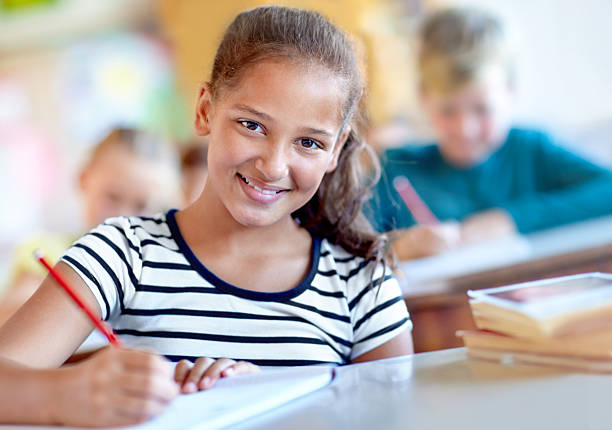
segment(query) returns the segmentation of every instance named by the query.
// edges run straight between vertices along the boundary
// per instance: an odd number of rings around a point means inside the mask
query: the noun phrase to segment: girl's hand
[[[174,397],[179,394],[179,388],[173,379],[172,363],[159,356],[141,351],[108,347],[95,354],[91,358],[76,365],[66,366],[54,372],[57,379],[52,381],[51,386],[55,386],[49,402],[50,409],[48,417],[51,422],[72,426],[126,426],[143,422],[161,413]]]
[[[174,379],[180,386],[182,393],[186,394],[212,387],[220,377],[226,377],[241,374],[260,372],[260,368],[252,363],[244,361],[237,361],[225,358],[221,358],[216,360],[206,357],[200,357],[193,363],[187,360],[180,360],[175,368]]]
[[[454,248],[460,245],[461,241],[461,231],[460,224],[455,222],[446,222],[435,225],[419,225],[406,229],[400,231],[392,246],[399,260],[407,260],[425,257],[437,254]]]

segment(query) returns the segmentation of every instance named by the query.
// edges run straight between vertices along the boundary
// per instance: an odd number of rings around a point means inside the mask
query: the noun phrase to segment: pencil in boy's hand
[[[404,176],[398,176],[393,179],[393,186],[400,196],[418,224],[432,225],[440,222],[423,201],[417,193],[408,179]]]
[[[112,345],[118,347],[122,347],[123,344],[110,327],[103,321],[97,317],[94,313],[82,300],[76,293],[60,275],[46,260],[42,251],[36,250],[34,253],[35,258],[48,270],[50,274],[68,294],[78,306],[82,309],[92,322],[97,329],[105,335],[105,336]]]

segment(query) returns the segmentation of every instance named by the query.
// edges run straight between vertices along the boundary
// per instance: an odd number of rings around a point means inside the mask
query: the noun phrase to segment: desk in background
[[[461,249],[438,256],[401,263],[399,279],[406,302],[414,323],[415,352],[421,352],[461,346],[461,340],[455,336],[455,330],[474,328],[466,293],[467,289],[477,289],[585,272],[612,272],[612,217],[604,217],[544,231],[513,239],[505,239],[466,249]]]
[[[612,428],[612,410],[609,399],[612,388],[612,375],[576,374],[550,369],[519,365],[511,366],[468,359],[464,349],[460,348],[343,367],[338,369],[337,378],[331,385],[273,411],[254,418],[232,429],[248,430],[373,429],[398,430],[413,429],[467,429],[471,430],[540,429],[586,429],[593,430]]]

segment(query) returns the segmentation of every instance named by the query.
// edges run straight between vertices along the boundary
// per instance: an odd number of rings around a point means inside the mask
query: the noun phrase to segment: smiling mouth
[[[282,189],[277,190],[271,189],[263,189],[252,183],[250,183],[248,179],[239,173],[237,174],[243,182],[260,193],[266,195],[275,195],[288,190]]]

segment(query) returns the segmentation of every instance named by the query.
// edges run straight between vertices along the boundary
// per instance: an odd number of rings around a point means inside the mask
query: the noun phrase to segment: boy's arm
[[[540,151],[535,160],[533,168],[537,169],[534,176],[537,183],[533,190],[526,190],[525,196],[505,203],[500,206],[512,216],[520,233],[528,233],[539,230],[603,215],[612,214],[612,171],[590,162],[554,144],[545,136],[539,146]]]

